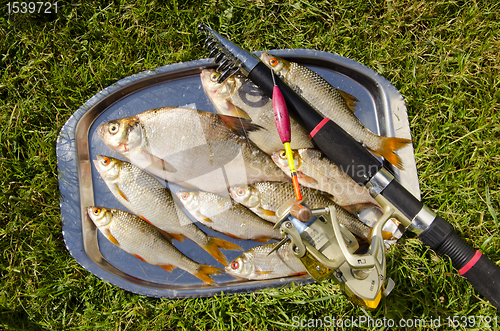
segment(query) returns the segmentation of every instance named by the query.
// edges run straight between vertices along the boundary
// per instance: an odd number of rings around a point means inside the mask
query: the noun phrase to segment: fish
[[[198,191],[185,191],[181,190],[176,192],[178,197],[188,212],[197,220],[205,226],[234,238],[266,242],[271,239],[282,239],[283,237],[279,229],[274,229],[272,224],[262,219],[246,208],[242,205],[234,202],[231,198],[218,195],[210,192]]]
[[[215,284],[210,275],[221,274],[223,270],[209,265],[197,263],[186,256],[171,244],[156,228],[139,217],[130,213],[117,209],[94,206],[91,206],[86,209],[88,215],[102,234],[109,240],[121,249],[130,254],[147,263],[158,266],[170,272],[177,267],[184,270],[197,277],[208,284]]]
[[[354,114],[354,107],[359,100],[353,96],[343,91],[336,89],[318,74],[311,70],[294,62],[290,62],[276,56],[266,53],[262,53],[260,58],[271,69],[288,85],[324,116],[329,118],[341,127],[355,139],[363,144],[372,152],[378,156],[382,156],[389,162],[400,169],[404,169],[402,160],[395,151],[411,143],[410,139],[380,136],[372,132],[364,126]]]
[[[226,273],[234,277],[252,280],[260,280],[302,275],[307,273],[307,272],[301,261],[294,255],[291,249],[291,242],[288,241],[275,251],[269,254],[275,247],[279,243],[273,243],[257,246],[246,251],[241,255],[232,261],[225,269]]]
[[[98,155],[94,161],[95,166],[104,181],[112,193],[121,204],[144,220],[170,235],[175,239],[182,242],[184,238],[188,238],[206,251],[222,264],[227,266],[227,259],[219,249],[236,250],[243,250],[240,246],[207,234],[197,227],[175,202],[170,190],[149,174],[128,162],[108,156]]]
[[[367,208],[373,207],[381,209],[380,205],[376,201],[371,195],[366,187],[358,185],[355,181],[338,166],[325,156],[320,150],[314,149],[300,149],[292,151],[298,179],[301,185],[319,190],[328,193],[334,202],[355,214]],[[273,160],[285,173],[290,174],[289,166],[285,150],[281,150],[276,152],[271,156]]]
[[[245,137],[244,132],[261,129],[257,126],[244,119],[186,108],[172,107],[164,107],[147,111],[128,117],[109,121],[98,126],[98,134],[107,146],[140,168],[161,179],[184,186],[217,193],[226,192],[228,187],[236,183],[249,183],[261,180],[270,180],[291,181],[275,164],[270,157]]]
[[[260,182],[249,185],[241,186],[237,186],[230,188],[230,196],[237,202],[245,206],[264,219],[276,223],[277,221],[275,213],[279,207],[289,200],[295,198],[293,184],[280,182]],[[336,210],[339,223],[343,225],[354,234],[366,241],[370,241],[372,229],[363,223],[353,215],[326,197],[318,190],[302,187],[301,192],[306,205],[311,209],[323,208],[329,206],[334,206]]]
[[[225,115],[234,116],[244,118],[263,128],[260,130],[248,131],[248,137],[252,142],[267,154],[271,154],[276,151],[283,148],[283,144],[277,131],[273,112],[272,99],[263,93],[261,89],[245,76],[237,74],[230,77],[221,83],[216,82],[221,73],[213,69],[203,69],[200,75],[203,88],[218,113]],[[307,133],[299,124],[290,118],[290,123],[291,139],[290,143],[292,148],[312,148],[314,146]]]

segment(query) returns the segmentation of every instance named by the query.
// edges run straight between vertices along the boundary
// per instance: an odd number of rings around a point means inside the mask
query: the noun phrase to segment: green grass
[[[2,192],[0,196],[0,330],[103,330],[234,329],[257,330],[290,329],[293,316],[309,319],[326,317],[345,318],[368,316],[375,318],[440,318],[444,327],[448,316],[496,316],[496,310],[471,288],[450,265],[411,237],[401,240],[388,255],[388,275],[397,282],[393,292],[375,311],[365,311],[349,302],[330,282],[306,286],[264,290],[256,293],[200,299],[171,300],[142,297],[112,286],[86,271],[67,252],[62,239],[55,147],[58,132],[73,112],[98,91],[129,75],[168,64],[207,57],[197,25],[204,21],[245,49],[308,48],[337,53],[365,64],[390,80],[403,94],[408,108],[423,199],[432,208],[439,211],[471,245],[478,247],[494,261],[500,260],[500,240],[498,230],[500,194],[500,5],[495,1],[320,1],[301,0],[275,2],[262,0],[206,1],[143,1],[136,5],[117,0],[60,4],[58,14],[7,14],[6,1],[2,2],[0,24],[0,174]]]

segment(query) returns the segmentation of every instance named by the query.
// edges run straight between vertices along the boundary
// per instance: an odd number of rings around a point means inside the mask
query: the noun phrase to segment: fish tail
[[[207,265],[200,265],[200,266],[197,271],[194,275],[208,284],[214,284],[214,280],[209,276],[211,275],[218,274],[222,274],[223,270],[219,268],[214,267]]]
[[[204,248],[207,252],[219,262],[225,266],[227,266],[228,263],[226,258],[220,249],[233,250],[244,250],[240,246],[222,239],[214,237],[211,237],[208,243]]]
[[[380,149],[375,152],[383,157],[389,162],[400,169],[404,171],[403,163],[401,159],[395,152],[397,150],[401,148],[410,143],[412,143],[410,139],[390,137],[383,137],[382,145]]]

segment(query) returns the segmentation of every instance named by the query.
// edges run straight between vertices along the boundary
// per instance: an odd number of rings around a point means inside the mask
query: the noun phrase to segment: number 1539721
[[[57,2],[53,3],[49,2],[8,2],[7,5],[8,14],[16,14],[37,13],[41,13],[46,14],[57,13],[58,6]]]

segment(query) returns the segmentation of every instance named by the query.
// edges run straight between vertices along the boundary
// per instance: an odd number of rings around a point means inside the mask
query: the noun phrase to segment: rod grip
[[[427,230],[423,232],[419,235],[419,239],[442,256],[446,256],[450,258],[454,267],[458,269],[459,273],[480,293],[493,305],[500,311],[500,268],[477,250],[473,248],[457,235],[453,230],[452,226],[443,219],[438,216]]]

